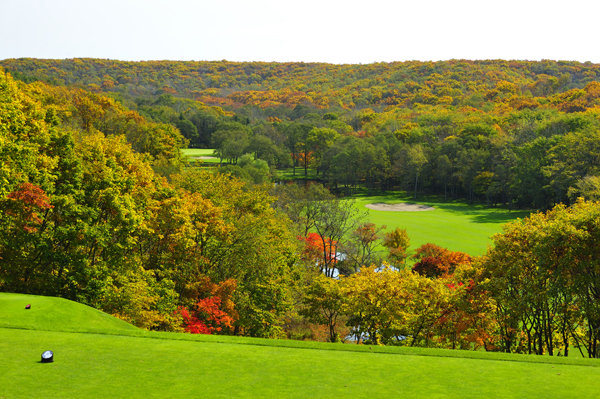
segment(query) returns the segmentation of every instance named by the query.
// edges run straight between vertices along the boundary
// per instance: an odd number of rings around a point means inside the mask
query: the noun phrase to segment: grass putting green
[[[124,328],[117,319],[111,324],[109,315],[101,322],[86,321],[87,317],[98,321],[98,315],[85,306],[59,299],[12,294],[0,294],[0,318],[13,328],[0,328],[0,397],[11,398],[49,397],[122,398],[169,397],[252,398],[256,397],[317,398],[383,398],[396,397],[419,398],[584,398],[595,397],[600,385],[600,361],[595,359],[565,358],[412,348],[332,344],[313,342],[255,339],[236,337],[147,332],[134,328]],[[105,333],[61,332],[60,328],[73,328],[72,322],[88,325],[97,324]],[[46,350],[54,350],[55,362],[47,364],[40,363],[41,353]],[[29,303],[47,314],[43,317],[34,315],[23,307]],[[28,327],[37,322],[41,323],[38,330],[16,328],[19,324]]]
[[[456,201],[444,201],[433,197],[429,198],[416,200],[399,193],[390,193],[389,195],[369,196],[362,195],[357,197],[356,206],[362,211],[369,211],[368,220],[378,226],[386,225],[388,231],[398,228],[405,228],[411,240],[411,251],[426,243],[433,243],[452,250],[465,252],[474,256],[483,254],[491,241],[490,237],[502,231],[501,226],[509,221],[529,216],[530,211],[510,211],[504,208],[489,208],[484,205],[470,205],[464,202]],[[384,203],[388,204],[403,203],[413,203],[431,206],[436,210],[413,212],[379,211],[367,209],[365,205],[374,203]]]

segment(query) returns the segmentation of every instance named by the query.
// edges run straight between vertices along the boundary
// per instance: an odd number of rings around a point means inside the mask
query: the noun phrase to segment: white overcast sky
[[[25,57],[42,58],[70,58],[87,57],[126,60],[167,60],[294,61],[340,63],[369,63],[383,61],[470,59],[569,60],[600,62],[598,19],[600,1],[564,0],[560,1],[502,0],[355,1],[307,0],[300,1],[272,0],[169,0],[0,0],[0,59]]]

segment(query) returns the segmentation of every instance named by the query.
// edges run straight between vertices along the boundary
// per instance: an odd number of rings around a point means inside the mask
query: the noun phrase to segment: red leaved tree
[[[306,237],[298,236],[299,240],[304,242],[304,247],[302,253],[302,258],[309,263],[315,265],[320,266],[324,263],[337,263],[337,241],[326,238],[324,242],[321,236],[316,233],[309,233]]]
[[[25,232],[37,232],[37,226],[43,223],[39,213],[47,210],[53,208],[46,193],[39,187],[30,183],[23,183],[6,197],[10,200],[5,205],[5,210],[8,215],[13,216],[16,220],[16,225],[21,227]]]
[[[431,278],[436,278],[452,274],[457,266],[461,264],[467,264],[471,262],[470,256],[465,253],[457,251],[451,251],[434,244],[428,243],[418,248],[412,258],[419,261],[411,269],[421,275]]]
[[[221,299],[215,296],[199,300],[192,312],[183,307],[179,307],[176,313],[180,314],[183,319],[183,324],[186,332],[194,334],[205,334],[209,335],[215,332],[220,332],[224,328],[232,328],[234,319],[221,309]]]

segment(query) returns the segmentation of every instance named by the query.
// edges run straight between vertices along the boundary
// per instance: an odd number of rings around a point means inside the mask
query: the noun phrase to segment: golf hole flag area
[[[13,294],[0,294],[0,398],[319,398],[595,398],[600,388],[600,360],[594,359],[544,357],[494,353],[395,347],[386,347],[233,337],[145,332],[86,306],[61,299]],[[41,363],[40,354],[49,349],[54,353],[54,363]],[[23,309],[29,302],[31,310]]]

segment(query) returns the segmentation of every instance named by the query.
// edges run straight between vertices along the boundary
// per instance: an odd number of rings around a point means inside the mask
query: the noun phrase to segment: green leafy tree
[[[388,249],[388,259],[392,265],[402,266],[406,264],[406,259],[408,256],[408,249],[410,246],[410,240],[405,229],[397,228],[390,232],[385,233],[382,245]]]
[[[395,164],[395,168],[398,174],[404,181],[407,186],[407,188],[411,181],[414,182],[414,197],[416,200],[421,175],[427,162],[427,158],[423,149],[420,145],[416,145],[412,146],[407,146],[402,148],[399,153],[399,157]]]
[[[313,161],[316,167],[318,176],[319,173],[321,162],[323,155],[333,144],[339,137],[339,135],[335,130],[328,128],[314,128],[308,132],[307,145],[311,148],[313,155]]]
[[[342,306],[343,300],[341,287],[342,283],[338,280],[329,278],[320,273],[311,282],[303,298],[303,303],[305,307],[299,313],[306,317],[309,321],[313,323],[327,326],[329,334],[329,342],[337,342],[341,339],[338,332],[338,322],[342,314]]]
[[[221,164],[225,158],[230,162],[237,163],[237,159],[245,153],[249,143],[249,128],[237,122],[228,122],[220,124],[212,136],[211,143],[215,151],[215,155],[219,156]]]
[[[377,249],[381,236],[381,232],[387,227],[384,225],[378,228],[374,223],[365,222],[359,224],[357,228],[344,240],[339,245],[343,258],[338,264],[338,268],[343,275],[348,275],[357,271],[364,266],[369,266],[373,264],[378,265],[382,264],[380,253]]]
[[[277,337],[281,332],[280,323],[283,316],[290,308],[292,303],[291,290],[296,254],[297,240],[291,233],[288,222],[269,205],[276,199],[268,194],[269,187],[265,185],[256,185],[246,188],[244,182],[225,175],[212,173],[205,171],[189,171],[174,178],[175,185],[203,198],[219,208],[226,231],[224,236],[209,235],[201,251],[195,246],[190,247],[197,253],[196,257],[201,263],[203,272],[214,282],[222,282],[229,279],[235,279],[238,283],[234,296],[238,318],[234,326],[234,333],[242,335]]]
[[[600,324],[600,313],[596,299],[599,283],[595,271],[597,267],[594,254],[598,251],[597,244],[599,207],[597,203],[580,201],[569,208],[561,204],[546,213],[533,214],[528,218],[505,225],[504,232],[494,237],[494,245],[482,260],[484,288],[491,292],[496,304],[495,308],[502,338],[503,351],[555,355],[559,353],[567,357],[572,347],[576,347],[582,356],[597,357],[599,338],[596,326]]]

